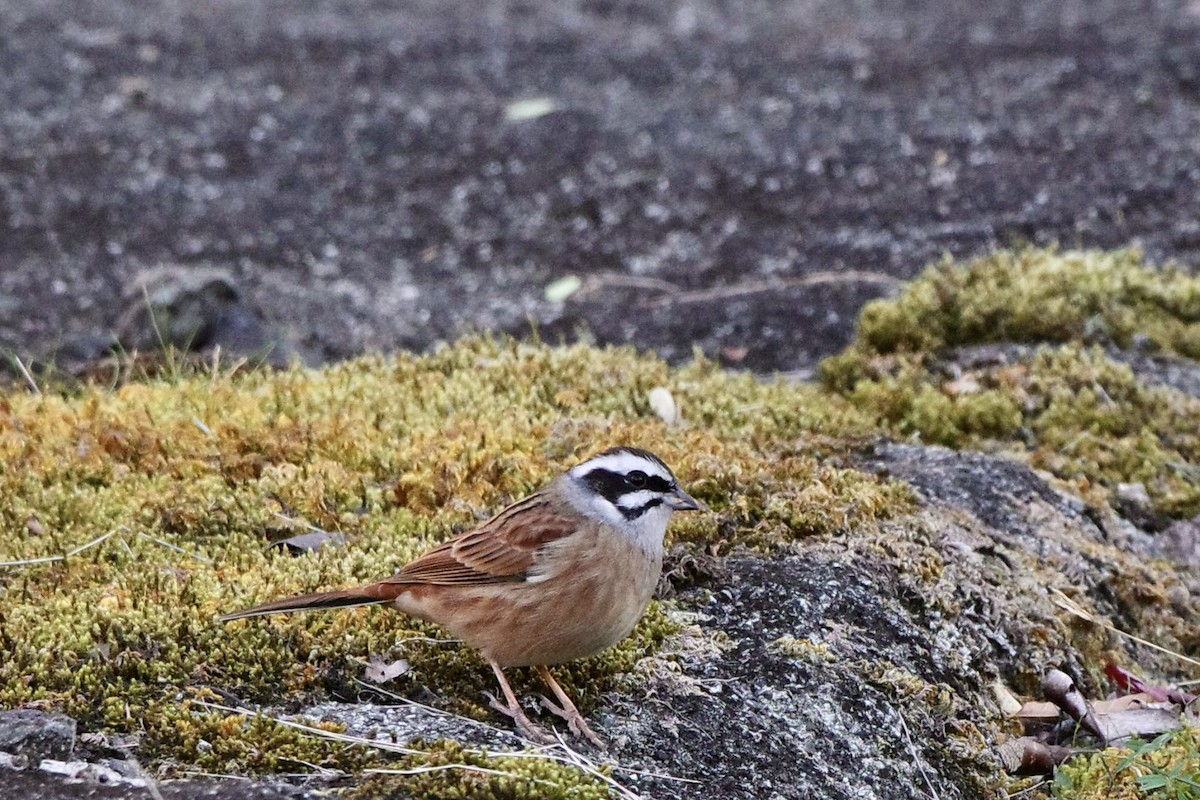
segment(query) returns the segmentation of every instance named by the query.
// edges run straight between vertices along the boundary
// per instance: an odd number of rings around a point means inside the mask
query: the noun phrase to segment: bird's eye
[[[647,480],[647,475],[643,472],[639,470],[633,470],[625,477],[630,486],[639,489],[645,487]]]

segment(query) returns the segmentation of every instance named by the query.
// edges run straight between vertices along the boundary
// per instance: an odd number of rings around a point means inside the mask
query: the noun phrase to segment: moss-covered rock
[[[620,441],[659,451],[693,492],[713,504],[717,514],[679,521],[675,536],[695,544],[777,546],[804,536],[839,534],[912,508],[904,486],[821,461],[837,433],[858,424],[855,411],[825,405],[816,390],[731,376],[704,362],[678,371],[628,350],[559,349],[477,338],[424,357],[366,358],[316,371],[171,374],[110,389],[90,388],[66,394],[11,392],[0,399],[0,497],[0,596],[0,705],[35,704],[67,712],[91,727],[142,735],[144,760],[195,764],[214,771],[276,770],[287,759],[356,769],[366,756],[246,719],[196,711],[188,702],[214,688],[249,701],[290,705],[348,688],[367,657],[407,657],[414,666],[393,688],[432,687],[454,711],[484,717],[483,693],[493,679],[470,651],[425,641],[437,629],[379,608],[220,625],[216,614],[268,598],[384,577],[423,550],[534,489],[585,455]],[[595,659],[562,668],[560,674],[587,711],[602,692],[675,629],[654,607],[631,637]],[[312,527],[344,533],[348,543],[295,558],[268,547],[267,542]],[[670,387],[692,424],[671,429],[650,412],[646,394],[657,385]],[[532,686],[518,671],[518,687]]]
[[[850,719],[864,690],[880,718],[901,714],[919,741],[879,746],[955,779],[944,796],[992,796],[1002,781],[985,748],[1002,729],[981,688],[995,678],[1029,691],[1046,664],[1069,664],[1095,688],[1104,658],[1128,659],[1170,676],[1166,657],[1129,651],[1106,630],[1065,617],[1044,595],[1052,585],[1116,624],[1183,652],[1195,652],[1200,610],[1175,566],[1151,561],[1096,520],[1116,520],[1120,485],[1142,486],[1156,513],[1175,518],[1200,512],[1200,401],[1173,389],[1149,385],[1098,345],[1140,342],[1194,357],[1196,288],[1182,272],[1146,269],[1135,255],[1027,250],[930,270],[899,297],[864,311],[859,342],[825,363],[819,387],[730,374],[703,360],[677,370],[627,349],[553,348],[476,336],[426,356],[369,357],[319,370],[213,370],[184,365],[111,386],[0,396],[0,707],[37,706],[71,713],[89,730],[135,735],[143,763],[225,773],[274,772],[305,764],[351,771],[382,764],[405,771],[361,788],[377,796],[604,796],[604,778],[571,765],[438,742],[399,759],[202,704],[220,696],[297,712],[311,701],[354,696],[364,660],[406,658],[412,668],[388,687],[408,696],[430,690],[437,706],[483,720],[490,673],[471,651],[439,640],[437,629],[378,607],[219,625],[216,614],[272,597],[355,583],[386,575],[429,546],[475,523],[599,448],[625,441],[657,451],[713,513],[680,518],[670,534],[685,554],[712,559],[739,548],[762,555],[792,554],[764,572],[741,559],[741,574],[773,582],[773,594],[700,575],[673,602],[702,610],[696,642],[722,642],[721,647],[680,647],[686,633],[671,605],[654,605],[628,640],[593,659],[555,669],[588,715],[601,714],[625,741],[623,755],[728,781],[773,763],[817,792],[829,763],[850,767],[872,757],[873,720]],[[345,544],[293,557],[267,544],[311,528],[343,533]],[[819,737],[825,749],[810,774],[762,749],[759,736],[798,747]],[[966,361],[957,349],[1003,338],[1041,343],[1015,358]],[[684,425],[667,426],[649,408],[648,393],[667,386],[684,413]],[[705,760],[716,728],[739,732],[719,767]],[[1002,459],[885,443],[881,436],[983,451]],[[694,736],[662,699],[669,696],[707,722]],[[540,689],[518,669],[513,680],[522,695]],[[819,716],[800,724],[784,721],[799,706]],[[827,738],[821,725],[839,725],[845,741]]]
[[[1136,251],[1059,253],[1051,248],[999,252],[961,266],[947,262],[930,268],[895,299],[875,301],[863,310],[858,341],[822,364],[822,384],[896,436],[955,447],[1007,453],[1055,476],[1095,504],[1111,503],[1120,484],[1142,484],[1156,513],[1177,518],[1200,514],[1200,472],[1186,465],[1200,462],[1200,399],[1168,387],[1147,385],[1097,343],[1127,345],[1138,339],[1172,352],[1195,357],[1200,351],[1200,281],[1177,268],[1156,269],[1143,265]],[[1027,353],[964,364],[959,354],[971,345],[1006,341],[1043,343]]]

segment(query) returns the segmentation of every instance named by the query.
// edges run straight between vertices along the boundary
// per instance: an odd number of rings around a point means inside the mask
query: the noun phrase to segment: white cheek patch
[[[648,490],[641,490],[624,494],[619,497],[616,504],[620,508],[626,510],[631,510],[640,509],[648,503],[655,499],[661,500],[662,496],[661,493]]]

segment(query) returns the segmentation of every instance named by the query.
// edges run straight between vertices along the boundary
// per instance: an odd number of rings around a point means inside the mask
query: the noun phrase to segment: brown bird
[[[701,509],[705,506],[682,490],[668,466],[651,452],[631,447],[616,447],[601,452],[556,478],[546,487],[504,509],[490,520],[428,551],[385,580],[356,587],[277,600],[224,615],[223,621],[287,612],[389,603],[407,614],[437,624],[482,653],[498,679],[505,703],[489,695],[492,707],[512,718],[522,735],[541,743],[554,740],[525,715],[503,671],[507,667],[532,666],[551,689],[559,705],[543,700],[547,708],[567,721],[570,730],[600,747],[604,746],[546,667],[596,654],[628,636],[648,605],[660,574],[666,528],[673,511]]]

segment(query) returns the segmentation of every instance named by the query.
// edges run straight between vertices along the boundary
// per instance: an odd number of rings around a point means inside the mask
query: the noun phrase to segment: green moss
[[[1119,483],[1143,483],[1156,511],[1171,517],[1189,517],[1200,512],[1200,471],[1194,465],[1200,462],[1200,400],[1169,388],[1147,386],[1127,367],[1094,348],[1066,344],[1056,349],[1042,348],[1025,363],[982,367],[951,379],[929,355],[886,356],[863,361],[863,373],[843,395],[861,410],[874,410],[879,423],[900,436],[962,448],[1006,451],[1057,477],[1087,499],[1103,503],[1113,499]]]
[[[601,777],[590,774],[577,767],[543,758],[483,755],[468,751],[455,742],[442,740],[434,743],[419,756],[406,757],[396,771],[410,770],[410,774],[384,774],[368,777],[358,786],[343,795],[344,800],[388,800],[392,798],[422,800],[604,800],[610,796],[607,785]]]
[[[1187,727],[1163,735],[1150,742],[1134,739],[1123,747],[1110,747],[1096,753],[1077,756],[1058,768],[1053,785],[1054,796],[1068,800],[1141,800],[1149,798],[1162,798],[1166,800],[1193,800],[1200,797],[1200,729]]]
[[[427,548],[543,484],[566,466],[611,443],[636,443],[662,454],[692,492],[714,506],[714,514],[682,516],[673,528],[676,539],[703,545],[774,547],[805,537],[839,535],[913,508],[905,487],[827,462],[865,417],[846,405],[830,404],[818,389],[729,375],[704,361],[678,371],[628,350],[558,349],[476,337],[428,356],[369,357],[319,370],[196,373],[191,368],[113,389],[79,388],[68,394],[7,392],[0,401],[0,562],[53,557],[111,535],[65,560],[0,568],[0,706],[38,705],[71,713],[86,727],[142,734],[144,760],[207,765],[222,772],[275,769],[281,757],[355,769],[363,760],[336,744],[304,742],[268,723],[194,712],[186,699],[211,686],[246,700],[295,707],[349,687],[367,657],[408,658],[414,669],[393,687],[430,686],[461,713],[483,716],[482,693],[493,681],[478,657],[462,647],[405,641],[441,632],[386,609],[362,609],[219,625],[216,614],[264,599],[366,581],[389,574]],[[555,670],[586,710],[677,628],[655,606],[629,639],[596,658]],[[292,558],[266,544],[310,526],[343,532],[347,545]],[[669,429],[649,410],[647,394],[657,385],[670,387],[689,424]],[[518,670],[518,687],[537,686]]]
[[[936,351],[944,347],[991,342],[1060,342],[1085,339],[1112,342],[1125,348],[1140,334],[1161,348],[1195,358],[1200,357],[1200,280],[1178,266],[1155,268],[1146,266],[1137,250],[1060,252],[1052,248],[1026,248],[1013,251],[999,251],[961,265],[947,259],[927,270],[895,299],[875,301],[864,307],[859,320],[860,345],[876,353]]]
[[[1098,341],[1127,346],[1138,336],[1165,350],[1200,357],[1200,281],[1175,267],[1156,269],[1144,265],[1136,251],[1059,253],[1054,248],[998,252],[960,266],[948,261],[929,268],[895,299],[874,301],[862,310],[857,342],[821,365],[822,385],[896,436],[961,448],[1004,451],[1054,475],[1091,502],[1110,502],[1119,483],[1143,484],[1156,511],[1172,518],[1200,513],[1200,435],[1200,402],[1171,389],[1147,386],[1126,367],[1084,342]],[[982,366],[964,371],[944,358],[945,349],[988,342],[1056,342],[1019,363]]]

